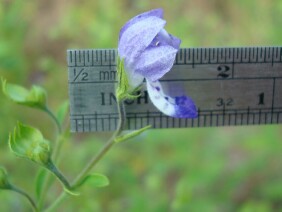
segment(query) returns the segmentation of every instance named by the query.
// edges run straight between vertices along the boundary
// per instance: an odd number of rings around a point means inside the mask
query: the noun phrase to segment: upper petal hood
[[[148,17],[143,19],[143,20],[136,22],[128,27],[127,28],[123,33],[119,41],[118,50],[119,55],[121,58],[125,58],[125,62],[129,67],[136,59],[150,44],[155,37],[161,30],[165,25],[166,23],[165,21],[155,16],[150,16]]]
[[[140,21],[151,16],[154,16],[162,19],[163,17],[163,11],[160,7],[159,9],[155,9],[138,15],[139,16],[136,16],[131,19],[121,28],[119,36],[119,41],[125,30],[126,31],[131,25],[135,24],[135,23]]]

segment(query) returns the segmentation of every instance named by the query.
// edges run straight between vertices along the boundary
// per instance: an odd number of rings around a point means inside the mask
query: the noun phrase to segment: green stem
[[[43,182],[42,189],[42,190],[38,199],[38,205],[39,209],[41,209],[43,205],[43,203],[49,188],[51,187],[54,181],[54,177],[53,179],[51,173],[47,172],[47,169],[46,171],[47,173],[45,174],[47,175]],[[60,152],[65,140],[65,134],[66,132],[63,133],[58,135],[55,147],[53,153],[52,152],[53,157],[52,157],[54,162],[56,163],[59,159],[58,160],[59,154]]]
[[[48,168],[58,179],[66,189],[71,190],[71,187],[69,183],[62,173],[58,170],[56,166],[50,161],[47,167],[48,167]]]
[[[54,121],[57,127],[59,134],[63,133],[62,132],[62,128],[61,125],[56,117],[50,109],[46,106],[46,108],[44,108],[44,110]]]
[[[123,101],[119,101],[118,104],[118,108],[119,120],[117,129],[111,137],[102,148],[98,153],[96,156],[94,156],[74,181],[72,184],[72,188],[73,187],[81,182],[87,175],[91,170],[100,160],[111,148],[115,143],[115,138],[120,135],[125,126],[125,123],[126,119],[124,105]],[[54,210],[62,201],[66,196],[66,192],[63,192],[56,200],[51,206],[44,211],[46,212],[50,212]]]
[[[124,128],[125,122],[125,113],[124,106],[122,102],[121,101],[118,105],[119,121],[117,129],[111,137],[106,143],[104,147],[100,150],[98,154],[94,157],[92,159],[80,174],[75,180],[73,184],[75,187],[75,185],[80,183],[87,175],[91,170],[100,160],[109,150],[115,143],[115,138],[121,133]]]
[[[27,193],[20,189],[14,186],[11,186],[11,190],[16,192],[22,195],[27,198],[31,205],[34,211],[37,212],[39,211],[34,201],[33,200]]]
[[[46,196],[48,190],[47,189],[49,188],[48,183],[50,181],[51,177],[51,173],[49,173],[46,169],[42,170],[44,171],[45,178],[42,183],[42,190],[41,190],[37,200],[37,204],[39,209],[41,210],[41,209],[43,205],[44,200]]]
[[[61,173],[53,163],[51,160],[47,166],[50,172],[46,172],[45,174],[47,175],[42,184],[42,190],[40,193],[38,200],[38,207],[40,210],[43,206],[43,203],[47,193],[54,180],[54,178],[51,178],[51,172],[55,175],[62,185],[63,185],[64,189],[70,193],[72,193],[71,191],[71,187],[69,183],[62,173]]]

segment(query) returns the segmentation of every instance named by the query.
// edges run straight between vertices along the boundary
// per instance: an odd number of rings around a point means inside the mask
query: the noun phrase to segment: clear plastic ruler
[[[282,47],[253,47],[231,48],[182,48],[178,53],[172,70],[161,79],[162,84],[169,90],[177,88],[180,95],[189,95],[196,103],[198,110],[198,117],[194,119],[181,119],[169,117],[157,110],[151,102],[147,92],[145,82],[139,99],[126,101],[127,129],[138,129],[150,124],[154,128],[178,128],[244,125],[277,124],[282,123]],[[68,50],[67,53],[70,107],[71,132],[108,131],[116,130],[118,119],[115,94],[116,74],[116,63],[117,53],[115,49],[84,49],[80,50]]]

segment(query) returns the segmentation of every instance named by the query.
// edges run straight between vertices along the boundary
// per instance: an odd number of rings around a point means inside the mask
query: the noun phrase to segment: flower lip
[[[179,118],[196,118],[198,114],[197,115],[197,110],[196,106],[191,98],[185,95],[172,97],[164,93],[161,85],[159,81],[151,82],[147,80],[147,87],[150,98],[153,104],[161,111],[165,114],[172,117]]]

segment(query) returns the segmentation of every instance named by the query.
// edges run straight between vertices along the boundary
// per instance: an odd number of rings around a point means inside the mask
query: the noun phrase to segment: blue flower
[[[175,58],[180,46],[181,40],[176,37],[169,34],[167,32],[164,28],[166,22],[163,18],[163,9],[156,9],[141,14],[131,19],[124,25],[120,31],[118,49],[119,57],[124,60],[124,67],[127,74],[129,86],[131,91],[140,85],[146,77],[147,88],[151,101],[160,111],[169,116],[180,118],[193,118],[197,117],[197,109],[192,99],[187,96],[180,96],[172,97],[165,94],[161,85],[158,80],[163,77],[166,73],[170,71],[173,65]]]

